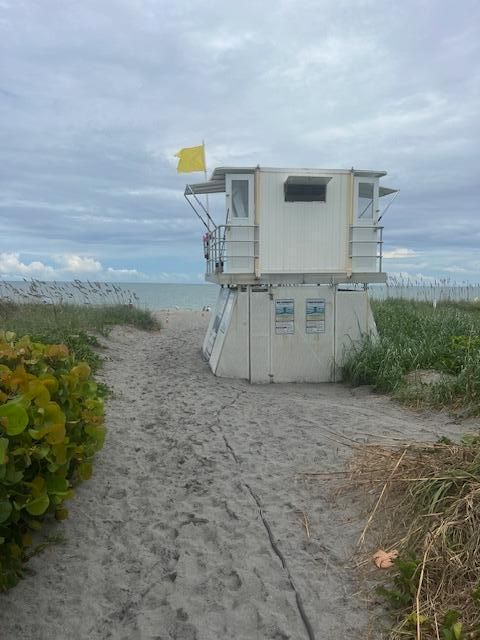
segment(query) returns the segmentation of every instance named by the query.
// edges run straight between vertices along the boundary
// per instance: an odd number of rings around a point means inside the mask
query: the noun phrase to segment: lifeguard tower
[[[364,334],[376,332],[367,292],[367,283],[385,283],[386,275],[382,270],[382,228],[379,204],[380,198],[398,191],[378,184],[387,172],[379,171],[266,168],[258,167],[217,167],[207,182],[186,185],[185,198],[205,224],[204,251],[206,263],[206,280],[220,285],[220,291],[203,346],[203,352],[214,374],[225,377],[244,378],[253,383],[276,382],[321,382],[338,380],[346,349]],[[225,192],[225,222],[219,225],[212,219],[200,196]]]

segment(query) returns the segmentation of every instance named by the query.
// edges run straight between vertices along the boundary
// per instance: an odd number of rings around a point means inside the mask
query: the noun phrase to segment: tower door
[[[355,177],[355,193],[354,212],[355,220],[354,225],[371,226],[377,224],[378,214],[378,179],[374,178]]]
[[[254,218],[254,178],[253,174],[226,174],[226,195],[227,217],[227,224],[233,225],[246,226],[253,224]]]
[[[255,265],[255,233],[254,222],[255,218],[254,207],[254,174],[226,174],[226,191],[227,223],[225,235],[224,268],[224,273],[253,273]]]
[[[354,218],[350,238],[351,242],[350,253],[352,260],[352,273],[369,273],[377,271],[378,232],[377,224],[378,220],[378,196],[379,192],[378,179],[374,178],[355,177],[354,190]]]

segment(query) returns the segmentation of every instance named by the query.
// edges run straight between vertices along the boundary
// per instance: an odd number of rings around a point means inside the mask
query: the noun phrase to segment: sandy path
[[[205,313],[177,312],[165,316],[166,328],[160,333],[145,333],[132,329],[116,329],[110,337],[103,376],[116,392],[107,409],[108,440],[98,459],[93,479],[81,487],[71,506],[71,518],[53,530],[65,532],[67,544],[51,548],[30,563],[32,574],[10,593],[0,596],[0,638],[30,640],[217,640],[357,638],[368,617],[367,606],[354,596],[355,588],[348,565],[353,543],[362,527],[355,505],[349,510],[335,503],[324,483],[305,484],[298,475],[306,471],[341,469],[350,449],[339,444],[344,437],[360,440],[385,434],[411,438],[435,438],[439,432],[462,431],[445,417],[413,415],[386,399],[335,385],[280,385],[250,386],[246,382],[214,378],[198,353],[208,319]],[[308,513],[311,539],[307,540],[301,513]]]

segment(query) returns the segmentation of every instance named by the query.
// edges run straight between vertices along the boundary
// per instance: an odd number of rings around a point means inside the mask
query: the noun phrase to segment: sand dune
[[[302,481],[302,472],[342,469],[350,452],[347,439],[362,441],[382,435],[434,439],[439,432],[462,431],[445,417],[417,415],[403,410],[386,398],[336,385],[279,385],[251,386],[243,381],[214,378],[199,354],[208,314],[188,312],[162,313],[165,330],[149,334],[128,328],[115,329],[107,342],[105,366],[101,376],[115,389],[107,411],[108,437],[104,450],[99,454],[93,479],[81,487],[71,506],[71,518],[53,530],[65,532],[66,544],[48,549],[29,564],[32,574],[10,593],[0,596],[0,638],[21,640],[217,640],[359,638],[369,615],[367,604],[358,597],[349,562],[355,541],[363,525],[359,505],[335,500],[329,483]],[[302,522],[304,513],[308,515],[310,539]]]

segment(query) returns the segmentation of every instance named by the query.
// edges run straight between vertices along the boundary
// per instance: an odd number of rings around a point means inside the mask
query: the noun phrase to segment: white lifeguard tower
[[[368,300],[367,283],[384,283],[387,275],[382,272],[382,231],[379,198],[398,191],[378,184],[386,172],[380,171],[266,168],[258,167],[222,167],[215,169],[207,182],[186,185],[185,197],[205,225],[204,248],[207,281],[219,284],[221,288],[203,346],[203,352],[214,374],[225,377],[244,378],[253,383],[274,382],[321,382],[338,380],[345,352],[361,335],[377,331]],[[224,224],[216,224],[198,196],[225,192],[226,200]]]

